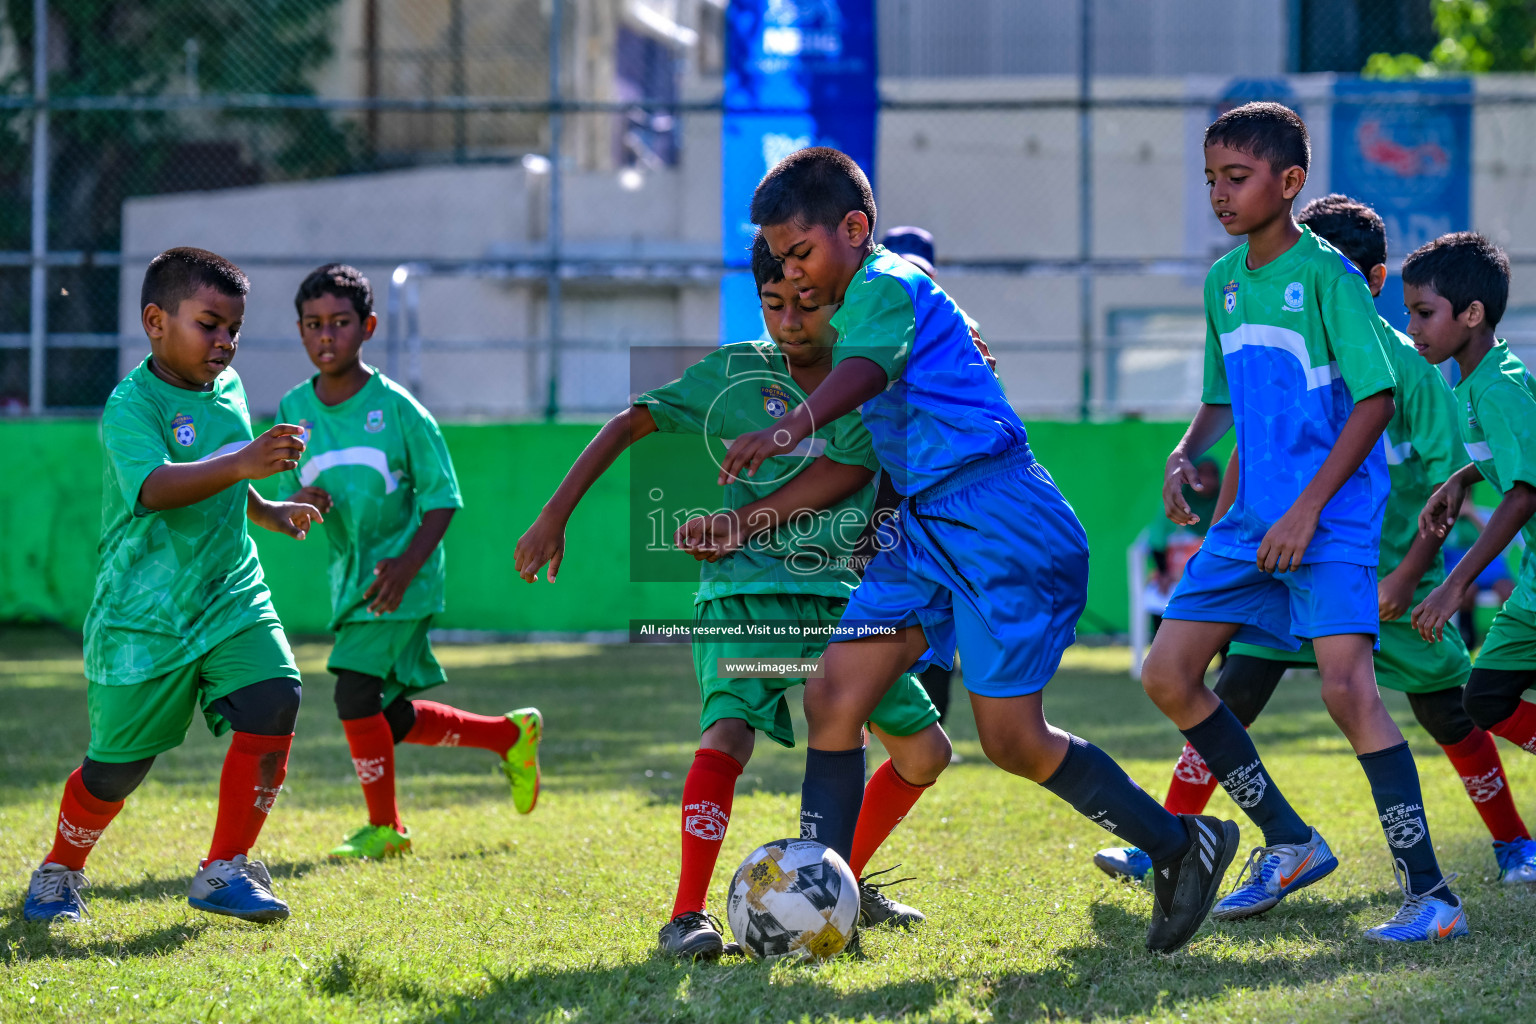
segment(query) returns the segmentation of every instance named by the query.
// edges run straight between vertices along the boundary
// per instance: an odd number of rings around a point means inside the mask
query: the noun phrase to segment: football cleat
[[[1178,815],[1191,840],[1189,848],[1180,861],[1154,865],[1151,873],[1154,892],[1154,903],[1146,940],[1148,949],[1155,952],[1173,952],[1189,941],[1209,913],[1219,891],[1225,872],[1235,857],[1240,839],[1238,825],[1207,815]]]
[[[1094,864],[1106,874],[1112,877],[1142,881],[1153,866],[1150,857],[1138,847],[1111,847],[1098,851],[1093,858]]]
[[[1502,884],[1511,885],[1530,883],[1536,883],[1536,841],[1529,839],[1520,839],[1509,842],[1497,842],[1493,844],[1499,871],[1499,880]]]
[[[72,870],[61,864],[45,863],[33,872],[23,908],[23,919],[27,921],[62,921],[79,922],[87,914],[80,891],[90,884],[81,871]]]
[[[891,868],[869,874],[859,880],[860,902],[860,911],[858,923],[860,927],[875,927],[888,925],[893,927],[910,928],[926,920],[926,916],[914,908],[893,900],[882,892],[883,888],[914,879],[905,878],[882,883],[875,883],[869,880],[894,870],[901,865],[896,865]]]
[[[505,717],[519,728],[519,739],[504,755],[502,769],[510,784],[515,808],[521,814],[530,813],[536,805],[540,787],[540,772],[538,758],[538,749],[542,734],[542,716],[538,709],[529,707],[508,712]]]
[[[188,893],[188,903],[195,908],[212,913],[258,922],[281,920],[289,916],[289,906],[273,894],[270,874],[261,862],[251,861],[244,855],[237,855],[232,859],[211,861],[202,866],[193,879]]]
[[[1384,943],[1433,941],[1464,936],[1470,932],[1464,906],[1449,890],[1449,883],[1459,876],[1451,874],[1420,895],[1411,892],[1406,865],[1399,859],[1394,861],[1394,871],[1405,898],[1403,905],[1392,918],[1380,925],[1367,929],[1363,934],[1366,939]]]
[[[1313,829],[1309,840],[1302,844],[1284,844],[1253,849],[1244,869],[1244,875],[1232,892],[1218,903],[1212,912],[1214,918],[1225,921],[1237,920],[1262,914],[1273,908],[1286,896],[1327,876],[1338,866],[1338,861],[1317,830]]]
[[[658,944],[661,951],[682,959],[715,959],[721,956],[725,950],[723,931],[718,921],[710,915],[702,912],[683,912],[659,929]]]
[[[369,824],[357,829],[346,837],[343,842],[329,851],[328,856],[335,859],[377,860],[400,855],[411,850],[410,832],[408,828],[396,829],[390,825],[375,825]]]

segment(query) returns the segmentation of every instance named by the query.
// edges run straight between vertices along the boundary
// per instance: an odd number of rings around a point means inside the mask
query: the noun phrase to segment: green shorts
[[[1495,617],[1475,662],[1475,667],[1510,671],[1536,671],[1536,612],[1507,601]]]
[[[1410,613],[1381,625],[1379,636],[1380,647],[1373,657],[1379,686],[1403,693],[1432,693],[1465,685],[1470,671],[1469,656],[1459,632],[1453,628],[1446,629],[1440,642],[1426,641],[1411,624]],[[1311,643],[1304,643],[1301,649],[1294,653],[1249,644],[1233,643],[1228,652],[1233,655],[1242,654],[1269,660],[1316,667]]]
[[[808,641],[768,642],[756,638],[695,640],[691,648],[702,700],[700,733],[721,719],[740,718],[784,747],[794,747],[796,741],[784,691],[804,683],[804,678],[722,678],[717,675],[717,659],[784,658],[818,658],[825,652],[826,640],[822,636]],[[813,594],[741,594],[714,599],[694,607],[694,623],[789,621],[832,627],[839,621],[847,600]],[[891,736],[910,736],[939,721],[938,711],[914,674],[906,673],[895,682],[870,717],[870,723]]]
[[[446,681],[445,673],[434,655],[428,635],[432,617],[413,620],[385,620],[345,623],[338,629],[327,667],[332,673],[344,669],[383,679],[382,704],[386,707],[402,696],[410,700],[416,694],[440,685]]]
[[[269,620],[258,623],[221,642],[197,660],[160,677],[131,685],[88,684],[87,699],[91,738],[87,754],[93,761],[120,763],[156,756],[183,743],[196,709],[200,707],[211,733],[217,737],[229,731],[232,726],[209,706],[217,700],[254,683],[281,678],[301,679],[300,674],[280,623]]]

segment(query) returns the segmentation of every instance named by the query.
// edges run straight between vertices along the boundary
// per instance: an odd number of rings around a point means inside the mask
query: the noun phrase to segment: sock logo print
[[[1101,811],[1088,815],[1089,820],[1099,825],[1107,831],[1114,833],[1119,826],[1107,817],[1109,811]]]
[[[61,815],[58,826],[58,833],[69,844],[78,848],[92,848],[103,833],[104,829],[92,829],[79,827],[71,823]]]
[[[1250,809],[1258,805],[1267,790],[1268,783],[1260,761],[1256,760],[1249,765],[1235,770],[1221,781],[1222,786],[1237,805],[1244,809]]]
[[[1190,744],[1186,743],[1174,770],[1174,778],[1192,785],[1201,786],[1208,784],[1212,778],[1212,774],[1202,757]]]
[[[1381,814],[1380,819],[1389,843],[1393,848],[1404,849],[1410,847],[1424,840],[1427,834],[1427,828],[1422,813],[1422,806],[1418,804],[1398,804]]]
[[[1485,803],[1496,797],[1506,786],[1501,769],[1496,767],[1483,775],[1462,775],[1461,780],[1470,799],[1475,803]]]
[[[360,782],[365,785],[376,782],[383,778],[385,771],[385,758],[381,757],[371,758],[359,758],[353,757],[353,763]]]
[[[254,807],[265,814],[269,814],[282,787],[265,787],[260,785],[253,787],[256,793]],[[378,773],[382,776],[382,767]],[[360,777],[362,771],[359,769]]]
[[[728,825],[729,817],[719,805],[712,801],[705,800],[696,803],[684,805],[684,828],[689,834],[706,841],[717,842],[724,838]]]
[[[460,745],[461,734],[456,732],[446,732],[443,737],[436,745],[442,747],[456,747]]]

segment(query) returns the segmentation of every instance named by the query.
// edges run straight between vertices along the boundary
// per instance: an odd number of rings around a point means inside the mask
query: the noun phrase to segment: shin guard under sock
[[[729,755],[713,749],[699,749],[687,775],[682,798],[681,842],[681,860],[677,892],[670,919],[689,911],[703,912],[706,904],[708,887],[728,828],[735,784],[743,769],[742,765]]]

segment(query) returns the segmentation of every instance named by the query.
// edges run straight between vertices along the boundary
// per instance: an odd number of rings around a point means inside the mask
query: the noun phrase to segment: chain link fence
[[[445,418],[597,415],[628,401],[628,348],[719,341],[721,78],[726,0],[13,0],[0,14],[0,413],[92,413],[148,346],[138,328],[138,283],[146,260],[170,245],[204,245],[240,262],[254,282],[238,366],[259,415],[311,370],[297,342],[291,296],[306,271],[334,259],[358,264],[375,283],[381,321],[370,355]],[[1443,109],[1470,117],[1469,218],[1515,256],[1518,276],[1506,327],[1516,342],[1536,338],[1536,288],[1526,285],[1536,210],[1536,83],[1523,76],[1488,76],[1464,93],[1403,92],[1341,101],[1331,72],[1356,72],[1372,51],[1428,53],[1435,41],[1427,0],[1216,0],[879,0],[882,88],[877,175],[882,227],[917,223],[936,236],[939,280],[983,326],[1014,402],[1029,416],[1183,416],[1197,399],[1204,331],[1200,289],[1206,267],[1227,246],[1204,204],[1198,134],[1218,103],[1269,94],[1297,104],[1314,128],[1315,164],[1305,198],[1340,183],[1331,168],[1339,103],[1371,103],[1389,127],[1395,110]],[[1435,154],[1382,150],[1407,178]]]

